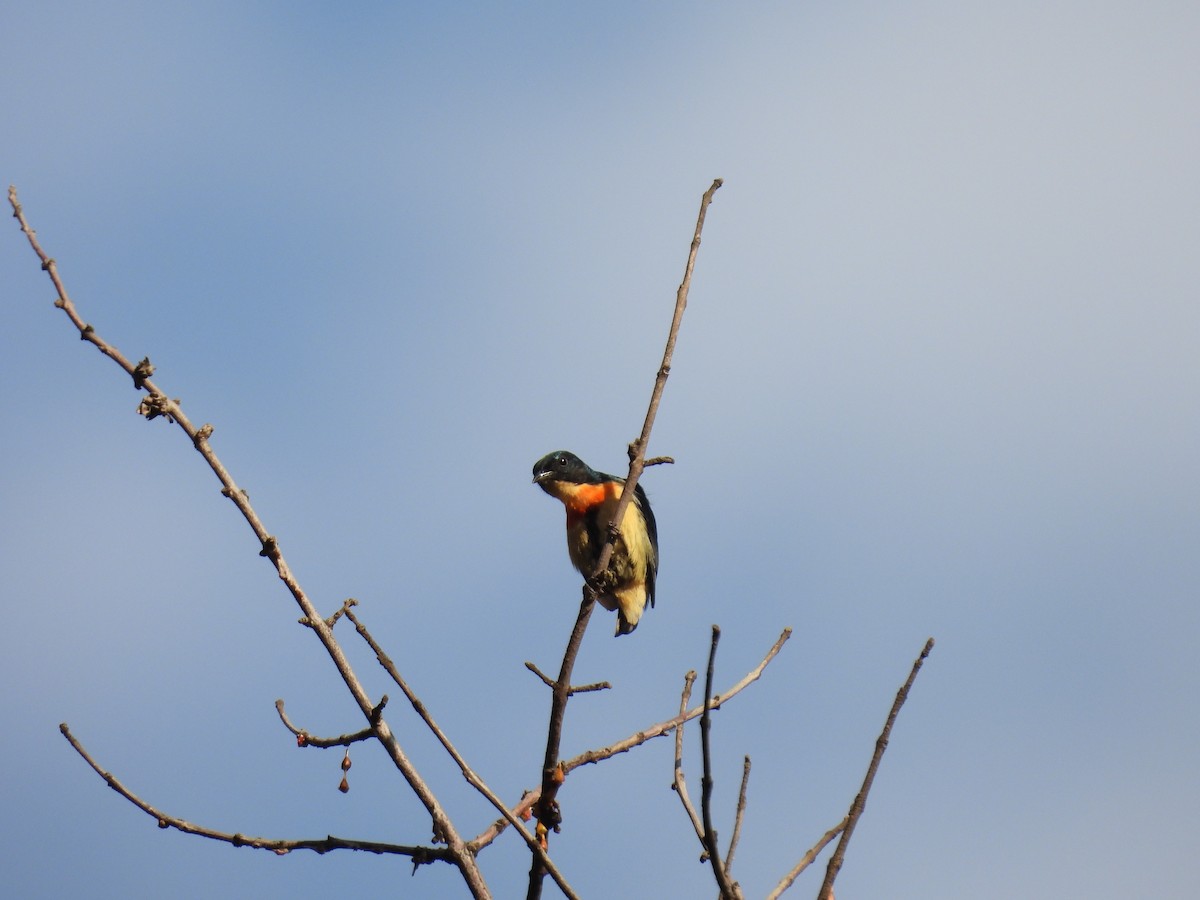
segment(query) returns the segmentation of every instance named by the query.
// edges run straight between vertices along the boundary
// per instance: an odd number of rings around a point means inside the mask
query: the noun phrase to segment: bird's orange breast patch
[[[565,505],[569,521],[576,521],[580,519],[595,507],[611,499],[619,498],[621,494],[621,486],[613,482],[608,482],[600,484],[576,484],[564,485],[560,498]]]

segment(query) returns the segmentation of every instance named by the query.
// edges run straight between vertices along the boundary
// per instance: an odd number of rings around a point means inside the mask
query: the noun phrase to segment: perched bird
[[[586,578],[592,575],[606,539],[605,529],[622,494],[625,479],[595,471],[571,452],[560,450],[543,456],[533,467],[533,479],[543,490],[563,503],[566,509],[566,527],[569,555],[572,563]],[[607,568],[593,583],[599,590],[598,602],[606,609],[618,611],[617,636],[631,633],[637,626],[647,602],[654,605],[658,550],[656,522],[646,494],[639,483],[627,508]]]

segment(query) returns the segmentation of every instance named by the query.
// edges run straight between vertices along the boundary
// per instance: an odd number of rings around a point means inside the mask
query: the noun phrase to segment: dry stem
[[[562,819],[556,796],[566,774],[558,764],[565,708],[571,695],[570,678],[597,595],[590,582],[606,570],[619,532],[619,525],[634,495],[636,485],[644,466],[645,452],[670,369],[670,365],[688,295],[706,213],[715,192],[723,182],[717,178],[703,195],[683,279],[677,291],[675,307],[662,362],[658,371],[641,434],[629,448],[630,465],[624,489],[606,530],[606,540],[593,571],[584,587],[580,610],[565,651],[559,676],[552,689],[552,700],[540,793],[534,807],[539,837],[548,840],[549,831],[558,831]],[[543,868],[536,854],[530,867],[527,900],[536,900],[541,896]]]
[[[139,411],[149,419],[162,416],[180,427],[220,481],[222,494],[232,500],[253,531],[261,547],[259,554],[269,559],[303,613],[304,621],[317,636],[380,742],[397,768],[430,815],[435,838],[445,843],[474,897],[490,897],[490,893],[472,854],[437,798],[409,760],[385,721],[380,717],[333,636],[331,625],[322,619],[292,573],[279,548],[278,540],[268,531],[251,505],[245,491],[238,487],[211,447],[209,440],[213,432],[211,424],[196,428],[183,411],[179,401],[171,399],[149,378],[155,369],[146,357],[135,366],[117,349],[99,336],[94,328],[83,320],[69,296],[61,279],[55,261],[42,249],[35,232],[26,219],[14,187],[9,187],[8,198],[15,217],[59,295],[54,304],[64,311],[83,339],[91,343],[128,373],[137,389],[146,393]]]
[[[909,676],[898,692],[883,729],[879,737],[863,783],[851,806],[839,843],[828,864],[825,879],[818,894],[818,900],[830,900],[834,882],[841,867],[849,840],[857,823],[865,808],[866,800],[888,742],[893,725],[924,662],[934,646],[934,640],[931,636],[913,664]]]
[[[363,851],[379,854],[397,854],[411,857],[415,866],[440,861],[455,863],[452,851],[446,847],[415,846],[346,839],[330,836],[320,839],[305,839],[295,840],[273,839],[216,831],[167,814],[141,799],[110,773],[102,769],[72,733],[64,722],[60,727],[61,732],[75,750],[99,776],[115,791],[155,819],[160,828],[174,828],[182,832],[229,843],[235,846],[267,850],[282,856],[293,850],[309,850],[322,854],[332,850],[345,849]]]

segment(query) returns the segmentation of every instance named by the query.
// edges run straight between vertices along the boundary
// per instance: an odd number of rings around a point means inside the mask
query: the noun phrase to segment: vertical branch
[[[711,706],[712,691],[716,651],[720,636],[720,628],[714,624],[706,673],[704,698],[705,706],[700,723],[703,773],[701,784],[701,810],[704,834],[703,838],[708,857],[720,890],[722,900],[736,900],[739,896],[722,863],[717,834],[712,822],[711,807],[713,783],[710,748]]]
[[[862,786],[852,804],[838,845],[828,864],[825,878],[818,895],[818,900],[830,900],[834,882],[841,868],[848,843],[856,825],[864,810],[867,797],[887,745],[892,727],[925,660],[933,648],[934,640],[931,636],[914,663],[907,679],[897,694],[884,727],[879,737]]]
[[[675,746],[674,775],[672,787],[678,795],[699,841],[705,847],[704,827],[690,799],[682,767],[684,724],[681,720],[675,730]],[[680,717],[685,715],[693,686],[697,675],[692,669],[686,675],[680,703]]]
[[[619,531],[619,525],[633,497],[637,481],[644,467],[645,451],[662,396],[688,295],[706,213],[715,192],[723,182],[718,177],[703,195],[683,278],[677,291],[675,307],[662,362],[658,371],[641,434],[630,450],[630,467],[624,490],[606,530],[606,539],[590,578],[595,578],[607,569]],[[585,583],[580,611],[568,642],[558,680],[554,683],[546,752],[543,764],[541,795],[534,809],[538,820],[538,835],[544,839],[561,824],[561,813],[556,800],[557,791],[565,775],[559,764],[562,729],[566,705],[570,697],[570,677],[597,595],[590,583]],[[545,871],[540,858],[534,857],[530,868],[527,900],[540,898]]]
[[[558,761],[566,706],[570,696],[570,682],[582,639],[595,604],[595,596],[590,587],[585,584],[579,612],[564,655],[558,678],[552,686],[552,702],[546,749],[543,765],[540,795],[532,810],[537,821],[536,836],[543,850],[547,848],[549,830],[557,831],[561,823],[561,812],[556,797],[565,775]],[[527,890],[527,900],[536,900],[541,897],[543,881],[546,869],[541,856],[535,853],[532,859]]]

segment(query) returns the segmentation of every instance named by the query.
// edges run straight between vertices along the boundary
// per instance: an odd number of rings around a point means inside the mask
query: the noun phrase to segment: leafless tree
[[[701,703],[688,706],[697,673],[687,672],[678,713],[612,743],[565,760],[559,755],[568,703],[575,694],[607,688],[608,684],[573,685],[572,672],[598,595],[593,581],[605,570],[618,532],[617,527],[644,467],[672,461],[664,457],[647,459],[645,453],[664,389],[687,300],[706,214],[722,180],[716,179],[703,196],[664,351],[640,435],[628,446],[629,466],[625,490],[606,531],[606,541],[594,573],[584,582],[579,610],[556,677],[549,677],[528,661],[525,665],[550,688],[551,704],[539,786],[514,802],[506,801],[477,774],[418,697],[355,610],[356,601],[348,600],[328,617],[321,616],[291,571],[277,541],[211,447],[212,425],[195,426],[178,403],[151,379],[155,370],[148,357],[134,364],[84,319],[67,292],[55,261],[43,250],[11,186],[8,195],[13,214],[56,289],[55,306],[64,312],[81,337],[127,372],[142,397],[139,412],[148,419],[163,418],[179,427],[219,480],[223,495],[230,499],[252,529],[261,555],[269,560],[302,613],[301,623],[310,629],[330,659],[365,721],[362,730],[334,737],[315,736],[289,720],[283,701],[276,702],[279,718],[301,746],[333,748],[374,740],[380,745],[429,815],[433,841],[408,845],[328,836],[320,839],[278,839],[223,832],[192,823],[152,806],[99,764],[65,723],[60,728],[66,740],[109,786],[165,827],[232,844],[285,854],[295,850],[355,850],[408,856],[416,868],[442,861],[457,868],[472,898],[492,897],[476,859],[510,826],[526,844],[531,860],[526,897],[539,898],[547,875],[569,899],[580,896],[550,855],[550,838],[561,822],[560,794],[569,774],[582,765],[597,764],[668,734],[675,733],[674,786],[724,900],[744,897],[731,873],[745,811],[751,765],[746,756],[730,840],[722,857],[714,823],[711,714],[759,678],[791,635],[786,627],[756,666],[724,693],[714,693],[714,669],[720,629],[713,625]],[[470,839],[448,815],[432,787],[413,764],[384,716],[389,697],[370,698],[348,661],[334,629],[341,618],[350,623],[472,787],[493,806],[499,816]],[[836,837],[841,838],[828,864],[817,898],[829,898],[849,841],[865,803],[897,715],[933,642],[928,640],[898,694],[876,745],[862,786],[846,817],[829,829],[780,880],[768,897],[779,897]],[[702,770],[700,811],[691,802],[682,766],[684,725],[700,718]]]

